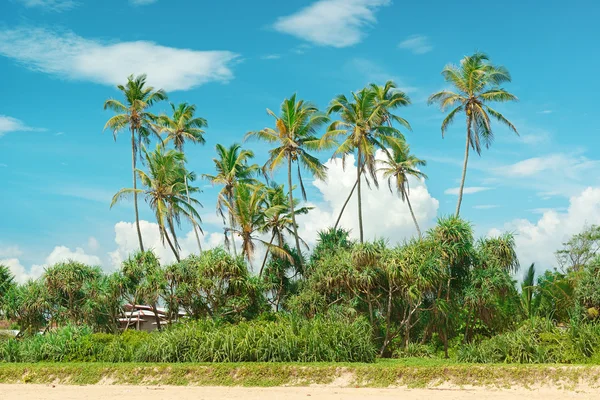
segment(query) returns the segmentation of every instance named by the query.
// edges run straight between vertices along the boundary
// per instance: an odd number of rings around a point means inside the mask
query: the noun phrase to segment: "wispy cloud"
[[[501,207],[498,205],[488,204],[485,204],[481,205],[476,205],[472,207],[475,209],[482,210],[486,210],[498,208]]]
[[[544,110],[537,112],[540,114],[551,114],[555,111],[551,110],[547,109],[549,110]]]
[[[487,187],[464,187],[463,194],[465,195],[469,194],[473,194],[485,191],[491,190],[493,188]],[[458,195],[459,193],[460,188],[458,187],[454,187],[456,188],[451,188],[447,189],[444,193],[447,195]]]
[[[273,60],[280,59],[281,57],[281,55],[277,54],[269,54],[267,55],[261,56],[261,59],[266,60]]]
[[[363,77],[365,81],[364,83],[373,83],[382,84],[388,80],[392,80],[397,84],[399,89],[407,93],[413,93],[419,90],[416,87],[405,84],[401,78],[387,70],[379,64],[368,59],[362,58],[354,58],[345,64],[344,68],[350,75],[354,76],[359,75]]]
[[[129,2],[133,5],[140,6],[152,4],[157,2],[159,0],[129,0]]]
[[[405,49],[410,51],[414,54],[425,54],[433,50],[433,46],[431,45],[429,40],[427,36],[421,35],[411,35],[403,41],[399,43],[398,48]]]
[[[20,120],[15,118],[3,115],[0,115],[0,137],[7,133],[14,132],[39,131],[44,131],[44,129],[30,127]]]
[[[79,3],[75,1],[71,0],[17,0],[21,3],[26,7],[31,8],[38,8],[43,9],[49,11],[57,12],[61,12],[69,10],[77,6]]]
[[[81,37],[71,32],[61,32],[39,28],[20,27],[15,29],[0,30],[0,54],[15,60],[32,70],[46,73],[73,80],[85,80],[108,85],[121,84],[125,76],[132,74],[148,73],[149,84],[171,91],[187,90],[212,81],[227,82],[234,77],[230,66],[239,58],[237,54],[227,51],[201,51],[168,47],[146,41],[106,43]]]
[[[272,27],[280,32],[292,35],[306,41],[319,45],[341,48],[354,45],[362,41],[366,34],[364,29],[376,23],[375,13],[380,7],[390,5],[392,0],[320,0],[291,15],[278,18]]]

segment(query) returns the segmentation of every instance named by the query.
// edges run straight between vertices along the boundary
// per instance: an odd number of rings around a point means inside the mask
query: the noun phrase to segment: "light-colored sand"
[[[113,386],[101,385],[89,386],[37,385],[0,385],[0,399],[5,400],[105,400],[116,399],[139,400],[262,400],[273,399],[296,400],[361,400],[365,399],[438,400],[515,400],[519,399],[536,400],[600,399],[600,391],[590,390],[577,392],[548,389],[534,390],[519,389],[503,390],[488,390],[479,388],[471,390],[451,389],[364,389],[325,387],[307,387],[295,388],[289,387],[267,388],[215,387],[156,387],[134,386]]]

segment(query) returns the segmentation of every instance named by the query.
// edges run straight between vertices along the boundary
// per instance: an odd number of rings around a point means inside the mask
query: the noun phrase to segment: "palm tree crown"
[[[167,134],[166,142],[172,142],[176,150],[184,152],[184,143],[189,142],[199,144],[205,144],[204,131],[202,128],[208,127],[207,121],[203,118],[195,116],[197,106],[186,103],[182,103],[176,106],[171,103],[173,114],[172,118],[165,115],[161,116],[159,120],[163,132]]]

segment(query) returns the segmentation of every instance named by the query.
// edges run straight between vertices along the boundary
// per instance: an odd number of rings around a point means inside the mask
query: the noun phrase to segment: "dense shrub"
[[[375,349],[372,342],[370,325],[362,319],[351,321],[333,318],[318,318],[311,320],[289,317],[279,317],[274,321],[264,321],[243,322],[235,325],[205,320],[176,325],[163,331],[151,333],[128,331],[120,335],[94,334],[89,328],[69,326],[43,335],[37,335],[21,340],[12,339],[0,344],[0,360],[6,362],[71,361],[135,362],[241,362],[246,361],[287,362],[373,362],[375,358]]]

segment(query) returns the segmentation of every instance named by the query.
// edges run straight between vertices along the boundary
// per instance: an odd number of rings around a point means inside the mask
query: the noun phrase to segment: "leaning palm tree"
[[[323,140],[328,141],[345,134],[344,139],[331,157],[341,156],[344,163],[347,154],[357,153],[357,178],[355,186],[358,193],[358,211],[360,242],[364,241],[362,210],[361,178],[367,171],[376,186],[378,185],[375,163],[375,154],[377,149],[387,151],[386,147],[400,146],[404,140],[403,134],[392,125],[391,121],[404,121],[391,113],[391,109],[411,103],[404,93],[398,91],[393,95],[389,93],[392,83],[387,90],[374,85],[365,88],[356,93],[352,92],[352,98],[348,99],[345,95],[339,95],[331,103],[328,110],[328,114],[339,113],[340,119],[331,125]],[[391,101],[388,97],[396,99]],[[401,123],[408,127],[407,123]],[[401,101],[394,96],[400,97]]]
[[[203,178],[207,179],[214,185],[222,185],[223,187],[219,193],[217,199],[217,212],[223,219],[223,223],[226,224],[225,212],[229,212],[229,226],[226,230],[225,239],[226,244],[230,242],[227,232],[231,232],[231,241],[233,248],[234,255],[237,255],[234,237],[234,219],[232,213],[225,204],[233,204],[234,190],[238,182],[243,183],[257,183],[255,178],[260,168],[255,164],[249,165],[248,161],[254,157],[253,151],[242,149],[240,144],[234,143],[228,149],[220,144],[215,145],[218,157],[213,159],[216,170],[216,175],[203,174]]]
[[[270,245],[277,239],[278,246],[283,248],[285,244],[285,234],[295,235],[289,204],[289,197],[285,194],[284,186],[272,181],[269,186],[265,187],[265,194],[263,203],[264,213],[264,221],[260,231],[271,234]],[[295,203],[293,211],[295,215],[307,214],[313,207],[304,207],[296,208],[298,200],[294,199]],[[261,276],[270,252],[267,248],[259,274]],[[308,251],[308,246],[301,237],[300,240]]]
[[[441,128],[443,137],[448,127],[453,121],[457,114],[465,112],[467,126],[465,154],[461,181],[458,196],[456,215],[459,216],[462,201],[467,169],[470,147],[480,155],[482,142],[488,149],[494,138],[491,124],[490,115],[519,135],[515,126],[499,112],[487,105],[491,102],[499,102],[516,101],[517,97],[498,86],[512,80],[507,68],[491,64],[486,54],[478,52],[462,59],[459,66],[450,64],[446,66],[442,72],[445,81],[453,85],[456,91],[444,90],[429,96],[428,104],[438,103],[443,111],[452,108],[442,123]]]
[[[234,222],[228,230],[237,234],[242,240],[242,254],[248,261],[251,265],[256,247],[256,241],[266,246],[269,251],[279,257],[292,261],[291,256],[282,247],[274,245],[263,240],[255,235],[262,230],[266,216],[273,211],[263,207],[266,193],[262,184],[254,185],[241,182],[236,184],[231,203],[225,199],[225,204],[233,218]]]
[[[177,238],[175,227],[180,225],[182,216],[193,223],[201,218],[193,206],[201,206],[197,199],[187,197],[188,192],[196,193],[199,189],[192,187],[186,188],[184,176],[189,173],[184,166],[185,158],[182,152],[174,150],[165,151],[164,147],[159,144],[154,152],[143,151],[148,168],[148,173],[140,170],[136,171],[145,189],[124,188],[115,194],[111,203],[111,207],[123,198],[136,193],[144,196],[151,209],[154,211],[162,243],[166,241],[173,252],[177,261],[180,261],[179,251],[180,247]],[[170,232],[172,240],[169,236]]]
[[[182,103],[177,106],[171,103],[173,114],[172,118],[162,115],[159,119],[162,132],[167,134],[165,142],[173,142],[175,149],[183,153],[185,143],[188,142],[200,144],[205,144],[204,133],[203,128],[207,127],[207,121],[203,118],[195,117],[196,106],[185,103]],[[203,232],[198,224],[194,222],[193,227],[200,253],[202,250],[201,243],[198,231]],[[189,192],[188,188],[187,175],[185,175],[186,194],[189,202]]]
[[[165,100],[168,96],[162,89],[156,90],[152,87],[146,85],[146,75],[140,75],[136,77],[130,75],[126,86],[118,85],[117,87],[123,94],[125,98],[125,103],[112,99],[107,100],[104,104],[104,109],[110,109],[117,113],[106,122],[104,129],[112,130],[115,141],[119,131],[129,129],[131,136],[132,163],[134,206],[135,212],[136,226],[140,248],[141,251],[144,251],[139,219],[137,196],[136,162],[140,145],[149,143],[150,136],[158,133],[154,124],[158,118],[147,110],[159,101]]]
[[[294,232],[296,247],[300,259],[302,261],[300,243],[294,209],[292,170],[292,164],[297,163],[299,184],[303,198],[306,200],[306,192],[302,181],[301,167],[305,168],[309,173],[318,179],[324,180],[328,169],[315,157],[308,151],[320,151],[332,145],[332,141],[326,142],[316,136],[319,128],[328,122],[329,118],[324,114],[319,112],[316,106],[302,100],[297,100],[295,93],[289,99],[285,99],[281,106],[281,111],[279,116],[267,108],[267,113],[275,118],[275,128],[264,128],[263,130],[246,133],[246,139],[253,137],[271,143],[276,143],[276,147],[269,151],[269,158],[262,169],[272,173],[287,160],[287,171],[288,179],[290,216],[291,216]]]
[[[400,147],[393,147],[390,154],[389,150],[386,154],[387,158],[379,161],[382,166],[378,169],[383,173],[383,177],[388,179],[389,192],[393,192],[392,185],[392,181],[395,181],[394,185],[398,194],[400,195],[402,201],[406,201],[419,236],[422,237],[422,234],[410,202],[409,196],[410,192],[408,177],[412,176],[419,179],[427,179],[426,175],[417,168],[426,166],[426,161],[422,160],[411,154],[407,143]]]

